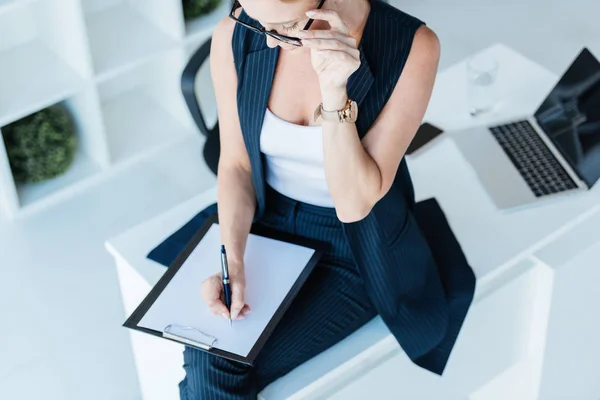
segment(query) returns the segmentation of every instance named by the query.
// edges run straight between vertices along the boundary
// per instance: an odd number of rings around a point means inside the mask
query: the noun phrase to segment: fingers
[[[216,299],[220,299],[223,288],[221,279],[217,275],[213,275],[201,283],[201,295],[206,304],[210,304]]]
[[[227,308],[219,298],[218,300],[214,300],[210,303],[208,305],[210,310],[213,314],[222,316],[224,318],[229,319],[230,315],[230,314]]]
[[[351,55],[347,53],[342,51],[330,50],[319,50],[318,53],[326,60],[332,61],[335,60],[343,61],[349,65],[356,67],[360,66],[360,58],[357,56]]]
[[[201,283],[201,293],[203,301],[206,303],[212,313],[223,317],[229,320],[230,312],[222,300],[223,290],[222,280],[220,274],[215,274]],[[232,281],[231,286],[232,295],[231,314],[231,319],[242,319],[251,312],[250,308],[244,301],[244,297],[245,283],[243,278],[239,278],[231,277]]]
[[[236,319],[240,320],[245,318],[246,316],[247,315],[251,313],[251,309],[250,308],[246,303],[239,313]]]
[[[346,53],[356,60],[360,60],[360,52],[357,48],[357,43],[356,39],[342,33],[330,30],[314,30],[312,31],[299,31],[298,36],[302,38],[302,44],[307,47],[317,50],[333,50]]]
[[[231,284],[232,294],[231,315],[232,319],[236,319],[244,307],[245,306],[244,297],[245,284],[240,280],[236,280]]]
[[[302,44],[307,47],[312,48],[326,50],[334,50],[346,52],[359,60],[360,54],[357,48],[357,43],[356,39],[350,36],[342,34],[339,32],[328,30],[314,30],[312,31],[301,31],[297,34],[302,40]]]
[[[356,39],[350,36],[336,31],[330,30],[310,30],[308,31],[299,31],[297,35],[299,38],[308,40],[315,39],[322,39],[337,40],[342,42],[350,46],[355,48],[357,47],[357,43]]]
[[[302,40],[303,45],[309,48],[317,50],[332,50],[346,53],[356,59],[360,59],[360,53],[358,49],[354,46],[348,44],[337,40],[319,39],[308,39],[306,40]]]
[[[251,313],[251,309],[249,305],[247,304],[245,304],[243,308],[240,312],[240,316],[245,316]]]
[[[303,45],[312,49],[319,50],[319,52],[323,54],[336,53],[343,53],[348,55],[351,59],[356,60],[360,60],[360,51],[354,47],[342,42],[336,40],[318,39],[310,39],[306,40],[303,40]]]
[[[332,10],[326,10],[321,9],[317,10],[312,10],[305,13],[309,18],[317,20],[324,20],[328,22],[332,29],[341,32],[345,34],[350,33],[346,25],[340,17],[338,13]]]
[[[229,318],[229,312],[227,308],[221,299],[222,290],[223,290],[222,282],[219,276],[215,275],[202,282],[201,287],[201,293],[203,301],[206,303],[212,313],[216,315],[220,315],[226,318]]]

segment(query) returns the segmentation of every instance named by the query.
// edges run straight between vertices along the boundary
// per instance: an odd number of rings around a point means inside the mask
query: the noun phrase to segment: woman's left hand
[[[349,30],[338,14],[332,10],[314,10],[313,13],[307,12],[308,16],[316,20],[325,20],[331,25],[331,30],[318,30],[300,31],[298,35],[302,40],[303,45],[311,49],[312,65],[318,75],[320,85],[322,93],[345,90],[348,79],[360,67],[360,56],[356,40],[349,35]]]

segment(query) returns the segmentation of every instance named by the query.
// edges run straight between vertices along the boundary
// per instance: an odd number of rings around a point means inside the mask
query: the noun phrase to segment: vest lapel
[[[243,72],[238,83],[238,109],[241,126],[251,165],[253,182],[257,198],[256,220],[262,216],[265,206],[265,188],[264,169],[260,149],[260,136],[277,64],[280,52],[279,46],[273,49],[266,46],[262,37],[255,35],[250,48],[257,49],[247,54],[244,61]],[[370,39],[364,36],[369,32],[366,28],[359,47],[360,51],[361,65],[348,80],[347,89],[349,98],[356,101],[360,107],[374,82],[373,76],[362,47],[362,44]],[[364,136],[373,119],[369,114],[362,111],[362,119],[360,111],[357,126],[360,137]],[[372,19],[372,14],[367,22],[370,23]]]
[[[374,77],[373,76],[365,55],[361,45],[359,46],[361,63],[360,66],[350,77],[347,84],[347,92],[349,98],[357,102],[359,106],[362,105],[363,101],[365,98],[374,81]]]
[[[261,217],[265,207],[265,184],[260,146],[260,136],[277,63],[279,54],[279,46],[273,49],[266,47],[246,55],[244,71],[238,86],[238,110],[241,126],[251,165],[253,182],[257,198],[257,210],[256,219]]]
[[[368,57],[364,49],[372,50],[374,47],[372,42],[374,41],[371,25],[380,23],[375,20],[379,17],[376,8],[379,6],[378,1],[371,1],[371,9],[364,28],[362,37],[359,44],[360,58],[361,63],[359,67],[350,77],[347,84],[348,97],[357,102],[359,109],[359,116],[356,125],[360,138],[362,139],[375,120],[378,106],[371,103],[369,108],[365,106],[364,101],[369,91],[375,80],[370,66],[367,60],[369,58],[374,59],[374,57]]]

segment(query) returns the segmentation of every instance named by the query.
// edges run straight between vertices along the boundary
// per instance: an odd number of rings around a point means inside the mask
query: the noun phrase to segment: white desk
[[[376,318],[346,340],[298,368],[263,391],[264,399],[332,397],[342,399],[363,398],[376,392],[379,398],[465,398],[476,391],[482,393],[505,372],[531,359],[530,339],[546,334],[549,318],[548,313],[540,313],[551,301],[552,279],[545,279],[549,268],[533,254],[543,250],[546,244],[560,242],[560,238],[600,211],[600,188],[563,201],[507,215],[497,212],[468,164],[463,160],[451,139],[449,134],[425,152],[408,160],[418,199],[436,197],[444,210],[475,271],[478,283],[475,300],[443,378],[438,377],[412,365],[403,353],[380,319]],[[146,259],[148,251],[206,206],[216,200],[216,192],[211,190],[160,216],[107,241],[106,246],[116,261],[126,314],[130,314],[166,269]],[[557,80],[556,76],[502,45],[496,45],[487,50],[496,54],[501,64],[500,83],[506,104],[493,119],[512,117],[533,111]],[[177,399],[177,384],[183,376],[180,346],[141,333],[131,332],[133,349],[144,399]],[[466,111],[464,96],[465,66],[463,62],[439,74],[430,107],[425,119],[448,130],[489,122],[485,120],[473,121]],[[597,234],[600,242],[600,233],[590,229],[588,234]]]

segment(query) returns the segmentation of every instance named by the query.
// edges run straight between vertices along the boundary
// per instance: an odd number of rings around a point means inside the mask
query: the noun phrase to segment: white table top
[[[596,185],[592,190],[545,204],[539,204],[524,210],[509,213],[498,211],[479,182],[475,172],[462,156],[452,140],[450,131],[446,138],[440,140],[424,152],[407,158],[414,184],[417,200],[433,197],[437,198],[448,217],[451,225],[477,275],[479,284],[484,283],[525,255],[531,253],[578,221],[600,208],[600,185]],[[499,83],[502,105],[492,117],[474,119],[467,113],[466,92],[466,63],[462,62],[438,74],[434,93],[424,120],[432,123],[448,131],[457,130],[533,114],[558,80],[560,78],[502,44],[497,44],[483,51],[494,55],[500,62]]]
[[[513,117],[533,114],[558,80],[558,76],[512,49],[502,44],[498,43],[483,50],[478,54],[489,55],[499,62],[497,81],[498,92],[501,104],[493,116],[475,119],[469,116],[466,97],[467,90],[466,79],[466,59],[442,71],[438,74],[431,99],[424,120],[438,125],[446,130],[455,130],[467,128],[480,124]]]
[[[407,158],[418,200],[433,197],[439,201],[478,278],[478,292],[487,286],[496,287],[505,279],[502,272],[513,266],[520,268],[528,262],[524,257],[540,249],[544,244],[554,240],[571,226],[600,210],[600,184],[588,192],[559,201],[508,214],[498,212],[478,181],[474,172],[458,151],[448,134],[422,153]],[[557,81],[556,76],[503,45],[497,45],[485,50],[494,53],[501,63],[500,83],[505,103],[496,115],[486,120],[474,120],[468,115],[465,98],[465,61],[439,73],[429,110],[424,119],[448,130],[458,129],[532,113]],[[216,201],[216,189],[211,189],[164,214],[131,229],[106,242],[106,247],[113,256],[131,266],[152,285],[164,274],[165,268],[147,259],[146,255],[152,248],[181,226],[203,208]],[[360,338],[348,337],[353,345],[332,348],[325,364],[301,366],[304,375],[319,376],[360,350],[361,346],[372,345],[390,336],[380,319],[377,318],[358,332]],[[281,382],[281,385],[302,384],[297,382]],[[271,390],[282,389],[276,385]]]

